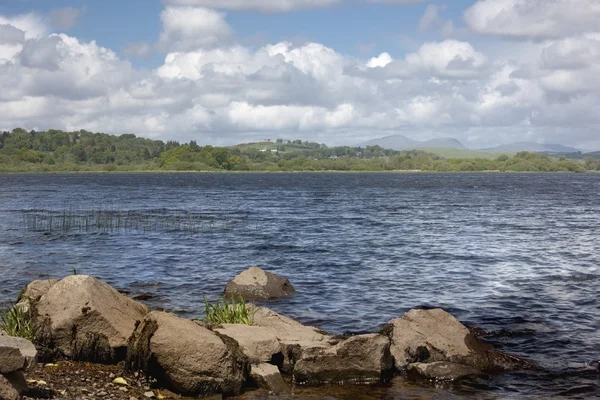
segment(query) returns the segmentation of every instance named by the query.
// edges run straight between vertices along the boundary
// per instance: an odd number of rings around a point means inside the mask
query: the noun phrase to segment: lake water
[[[382,324],[416,306],[439,306],[449,311],[466,324],[491,331],[488,339],[501,349],[533,359],[549,371],[542,373],[513,374],[493,378],[484,385],[464,385],[430,389],[422,398],[582,398],[600,397],[600,376],[590,364],[600,359],[600,174],[385,174],[284,174],[0,175],[0,302],[14,299],[24,284],[39,277],[61,277],[76,272],[98,277],[120,289],[158,296],[146,303],[188,316],[201,316],[204,295],[211,300],[218,298],[228,280],[247,267],[257,265],[289,278],[298,291],[296,297],[268,303],[271,308],[334,333],[376,331]],[[119,214],[119,227],[96,229],[81,224],[83,216],[76,220],[77,226],[55,228],[67,209],[69,215]],[[362,398],[409,398],[395,383],[366,393]],[[52,232],[43,227],[49,216],[54,215]]]

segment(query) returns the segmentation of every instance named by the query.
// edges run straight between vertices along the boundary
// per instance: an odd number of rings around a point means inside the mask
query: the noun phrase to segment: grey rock
[[[242,351],[248,358],[252,362],[267,362],[271,361],[274,355],[281,353],[282,347],[278,340],[274,330],[270,328],[256,326],[252,326],[240,324],[225,324],[213,330],[236,341]]]
[[[480,341],[462,324],[455,317],[441,309],[433,309],[429,310],[410,310],[403,317],[392,320],[382,329],[382,333],[388,335],[391,340],[391,351],[394,358],[396,368],[401,370],[413,363],[430,363],[442,361],[465,365],[483,371],[509,371],[538,368],[533,363],[518,357],[506,354],[496,350],[491,345]]]
[[[0,399],[5,400],[19,400],[21,394],[27,390],[27,384],[24,377],[22,372],[15,372],[4,375],[0,374]]]
[[[154,311],[148,314],[136,329],[129,343],[127,358],[127,366],[133,370],[143,370],[162,384],[181,394],[200,396],[207,396],[215,394],[235,395],[239,393],[248,373],[249,366],[246,358],[235,341],[216,333],[193,322],[165,312]]]
[[[17,371],[28,371],[34,368],[37,363],[36,359],[37,355],[37,351],[34,345],[29,340],[9,336],[0,331],[0,373],[5,374]]]
[[[338,384],[372,384],[386,381],[393,376],[393,361],[390,350],[390,342],[387,337],[377,334],[368,334],[352,337],[339,343],[333,347],[325,349],[315,349],[305,352],[295,365],[293,372],[294,383],[302,385]]]
[[[255,266],[245,270],[228,283],[224,291],[226,296],[231,297],[241,297],[246,300],[265,300],[286,297],[294,294],[296,291],[289,280]]]
[[[89,276],[76,275],[67,277],[52,286],[48,292],[42,296],[36,306],[35,323],[39,342],[47,344],[58,349],[65,356],[77,360],[110,363],[124,359],[128,340],[134,330],[136,325],[147,313],[147,307],[123,295],[107,284]]]
[[[264,389],[277,394],[284,394],[291,393],[290,389],[283,379],[277,366],[265,363],[251,365],[250,376],[259,388]]]
[[[32,305],[36,305],[40,298],[49,291],[51,287],[58,283],[58,280],[54,279],[47,279],[45,280],[37,280],[33,281],[27,285],[25,287],[21,292],[17,300],[17,306],[21,308],[25,311],[29,311]]]

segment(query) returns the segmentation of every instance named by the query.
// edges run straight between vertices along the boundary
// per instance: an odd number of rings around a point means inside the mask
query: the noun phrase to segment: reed
[[[101,205],[95,209],[89,209],[67,205],[61,210],[52,210],[32,208],[23,212],[23,223],[26,231],[32,232],[55,233],[65,234],[70,233],[160,233],[171,232],[202,233],[216,230],[227,231],[236,229],[249,230],[258,229],[258,220],[251,220],[250,213],[220,214],[207,213],[193,210],[178,209],[152,208],[124,209],[110,205]]]
[[[35,338],[35,332],[32,315],[30,310],[28,307],[24,307],[17,305],[13,305],[10,309],[0,314],[0,329],[10,336],[25,338],[25,339],[33,341]]]
[[[241,297],[237,298],[232,298],[230,302],[228,302],[227,298],[223,297],[216,300],[214,304],[209,303],[204,297],[205,308],[204,309],[206,316],[205,320],[211,324],[215,325],[224,324],[238,324],[253,325],[253,312],[248,304]]]

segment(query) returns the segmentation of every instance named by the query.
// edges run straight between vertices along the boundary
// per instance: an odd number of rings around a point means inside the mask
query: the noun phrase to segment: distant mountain
[[[360,147],[373,146],[379,146],[386,149],[390,149],[399,151],[404,150],[431,148],[443,148],[466,149],[464,145],[454,138],[439,138],[423,141],[414,140],[402,135],[394,135],[371,140],[359,144]]]
[[[483,151],[498,152],[518,152],[523,151],[545,153],[575,153],[581,150],[572,147],[566,146],[559,144],[544,144],[533,142],[519,142],[517,143],[505,144],[490,148],[482,149]]]

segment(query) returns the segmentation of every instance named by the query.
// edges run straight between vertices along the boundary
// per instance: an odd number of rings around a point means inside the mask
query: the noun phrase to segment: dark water
[[[590,364],[600,359],[600,175],[532,174],[286,174],[178,175],[21,175],[0,176],[0,301],[12,300],[25,283],[41,276],[62,277],[76,271],[102,278],[114,286],[137,293],[150,292],[158,296],[148,303],[188,316],[200,315],[203,295],[215,300],[228,280],[250,265],[260,265],[289,278],[300,293],[296,297],[268,304],[272,308],[335,333],[376,330],[382,324],[416,306],[441,306],[467,324],[492,331],[488,339],[501,349],[534,359],[548,372],[507,375],[476,384],[427,389],[407,388],[399,383],[348,395],[339,390],[337,398],[409,398],[415,390],[427,398],[600,398],[600,377]],[[33,232],[26,229],[27,215],[67,209],[95,210],[108,205],[114,209],[162,216],[211,215],[215,220],[194,230],[176,224],[138,230]]]

